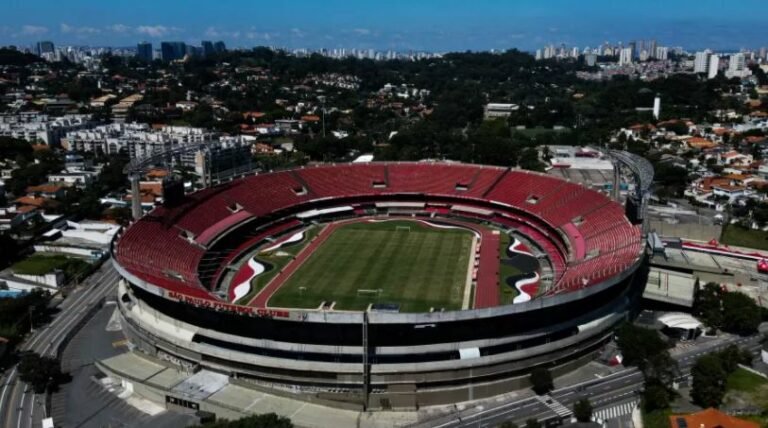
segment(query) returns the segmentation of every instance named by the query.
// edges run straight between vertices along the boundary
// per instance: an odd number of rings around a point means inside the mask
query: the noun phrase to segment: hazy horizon
[[[768,11],[768,2],[752,0],[733,2],[714,0],[649,1],[633,3],[604,0],[573,1],[565,0],[536,1],[522,0],[518,1],[478,0],[470,3],[453,0],[392,1],[375,3],[334,0],[315,2],[296,0],[288,4],[259,4],[243,1],[208,2],[197,0],[168,0],[159,4],[147,0],[98,2],[94,0],[75,0],[51,3],[40,0],[9,0],[0,19],[0,44],[27,46],[41,40],[51,40],[61,45],[77,45],[127,47],[145,40],[156,44],[167,39],[199,45],[201,40],[223,40],[231,47],[274,46],[289,48],[343,48],[444,51],[483,50],[516,48],[530,52],[547,44],[592,47],[607,42],[655,39],[662,45],[697,49],[734,50],[768,45],[768,40],[761,21]]]

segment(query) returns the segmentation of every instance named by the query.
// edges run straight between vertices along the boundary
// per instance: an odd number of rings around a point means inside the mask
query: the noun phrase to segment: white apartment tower
[[[707,73],[708,69],[709,59],[712,51],[706,50],[704,51],[696,52],[695,56],[694,65],[694,73]]]
[[[714,54],[709,57],[707,75],[707,79],[712,79],[716,77],[719,71],[719,56]]]
[[[619,65],[627,65],[632,63],[632,52],[633,54],[632,48],[628,47],[629,48],[623,48],[620,52]]]
[[[747,68],[746,63],[746,56],[742,53],[738,53],[730,56],[728,69],[726,72],[726,77],[731,78],[735,77],[739,78],[743,78],[751,75],[751,71]]]

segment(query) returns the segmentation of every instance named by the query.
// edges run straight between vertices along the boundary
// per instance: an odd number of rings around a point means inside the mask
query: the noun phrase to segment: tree
[[[650,379],[645,382],[645,386],[642,397],[643,408],[648,412],[669,408],[671,402],[673,397],[673,392],[665,385],[655,379]]]
[[[533,369],[530,375],[530,380],[533,389],[536,394],[541,395],[546,394],[554,389],[553,381],[552,376],[549,370],[541,367],[536,367],[538,368]]]
[[[723,310],[723,329],[728,332],[745,335],[750,334],[756,331],[761,321],[761,309],[752,298],[740,292],[729,292],[723,294],[722,300]]]
[[[624,364],[630,366],[637,366],[640,370],[644,371],[648,368],[648,364],[651,360],[651,356],[667,352],[668,346],[659,336],[655,331],[626,323],[616,331],[618,338],[617,343],[624,359]]]
[[[700,290],[696,293],[696,301],[694,307],[694,314],[699,317],[708,328],[715,329],[721,328],[723,321],[721,306],[721,301],[722,289],[717,283],[709,282]]]
[[[540,422],[536,419],[531,418],[531,419],[526,420],[525,426],[523,427],[528,428],[542,428],[542,426]]]
[[[511,421],[506,421],[499,425],[499,428],[518,428],[517,424]]]
[[[519,163],[520,168],[528,170],[543,172],[544,170],[544,164],[539,160],[538,155],[538,151],[534,148],[527,148],[522,151],[520,158]]]
[[[274,413],[266,413],[268,414],[254,415],[245,417],[234,421],[224,420],[204,424],[192,428],[291,428],[294,426],[289,418],[279,416]]]
[[[696,404],[703,407],[719,407],[725,394],[727,374],[722,365],[719,354],[709,354],[700,357],[694,365],[691,370],[693,380],[692,382],[691,397]]]
[[[22,356],[18,366],[18,370],[22,381],[29,383],[32,387],[35,393],[55,392],[60,384],[68,381],[69,376],[61,372],[59,359],[44,357],[34,353],[29,353]]]
[[[14,261],[18,255],[19,248],[17,242],[9,235],[4,233],[0,233],[0,268],[4,268]]]
[[[586,398],[582,398],[574,404],[574,415],[579,422],[587,422],[591,421],[593,409],[590,401]]]

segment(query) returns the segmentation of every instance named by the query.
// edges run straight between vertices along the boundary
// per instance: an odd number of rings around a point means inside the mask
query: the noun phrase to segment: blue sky
[[[52,40],[58,44],[128,46],[140,41],[180,40],[198,45],[201,39],[224,40],[230,46],[270,45],[293,48],[346,47],[432,51],[505,49],[513,47],[530,50],[547,43],[594,46],[605,41],[613,42],[655,38],[662,44],[690,48],[735,49],[768,45],[765,20],[768,15],[768,0],[462,0],[273,0],[269,1],[249,0],[2,0],[0,7],[0,44],[27,45],[39,40]]]

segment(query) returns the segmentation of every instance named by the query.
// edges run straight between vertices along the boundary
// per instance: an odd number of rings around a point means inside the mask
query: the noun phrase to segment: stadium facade
[[[629,220],[622,205],[596,191],[546,175],[519,170],[452,163],[373,163],[328,165],[255,175],[192,194],[157,208],[127,228],[113,244],[114,264],[121,276],[118,302],[125,334],[139,350],[190,370],[205,368],[226,373],[242,382],[278,394],[337,406],[372,409],[407,408],[462,401],[498,394],[524,385],[533,366],[565,371],[591,359],[611,337],[614,328],[634,310],[644,283],[636,278],[644,259],[642,228]],[[379,216],[439,219],[489,225],[526,241],[542,266],[540,287],[528,302],[503,305],[477,305],[467,310],[408,313],[393,311],[343,311],[282,308],[232,302],[227,272],[256,249],[307,225],[365,216]]]

